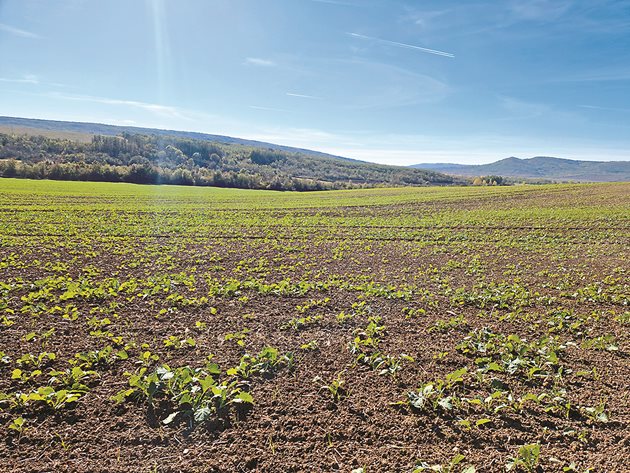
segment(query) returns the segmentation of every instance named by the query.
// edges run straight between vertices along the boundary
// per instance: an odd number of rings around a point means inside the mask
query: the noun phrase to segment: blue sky
[[[486,1],[318,0],[0,0],[0,115],[135,125],[223,134],[321,150],[350,157],[389,164],[436,162],[484,163],[511,156],[550,155],[575,159],[630,160],[630,0],[504,0]]]

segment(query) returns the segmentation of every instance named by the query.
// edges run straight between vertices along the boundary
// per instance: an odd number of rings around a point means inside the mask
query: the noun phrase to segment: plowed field
[[[0,471],[49,472],[400,472],[591,471],[630,472],[630,313],[629,302],[630,184],[567,185],[472,188],[411,188],[302,193],[1,179],[0,194]]]

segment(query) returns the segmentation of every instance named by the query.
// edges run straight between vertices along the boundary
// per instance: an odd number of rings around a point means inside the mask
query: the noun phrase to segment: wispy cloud
[[[25,38],[36,39],[41,39],[41,36],[32,32],[25,30],[6,24],[0,23],[0,30],[13,35]]]
[[[507,111],[512,115],[501,120],[515,120],[535,118],[545,115],[550,109],[548,105],[544,104],[529,102],[509,97],[500,97],[499,101],[502,108]]]
[[[28,75],[25,75],[21,78],[3,78],[5,77],[0,78],[0,82],[27,84],[37,85],[40,83],[38,77],[34,75],[30,74],[26,74]]]
[[[42,80],[39,76],[32,74],[25,74],[20,77],[0,77],[0,82],[6,83],[21,84],[40,86],[46,87],[63,88],[67,85],[62,83],[56,82],[49,82]]]
[[[494,120],[496,121],[507,121],[537,119],[543,117],[548,120],[553,120],[565,124],[574,124],[584,122],[584,117],[571,111],[562,110],[550,104],[524,101],[516,98],[503,96],[499,98],[499,105],[511,115]]]
[[[251,134],[251,138],[253,139],[292,146],[303,147],[309,147],[317,149],[322,146],[341,143],[345,141],[347,137],[339,134],[333,133],[323,130],[311,128],[297,128],[291,127],[289,128],[273,128],[260,130]]]
[[[455,56],[454,54],[438,50],[431,49],[422,47],[415,45],[393,41],[369,36],[351,32],[346,33],[355,38],[372,41],[396,47],[420,51],[426,53],[447,57],[454,58]]]
[[[261,58],[252,57],[248,57],[244,60],[246,65],[251,65],[265,67],[271,67],[276,66],[276,63],[270,60]]]
[[[591,105],[579,105],[580,108],[591,109],[595,110],[610,111],[628,113],[630,112],[630,108],[622,108],[610,107]]]
[[[453,11],[450,9],[446,9],[442,10],[422,11],[412,11],[407,14],[403,17],[403,21],[410,21],[416,25],[424,28],[428,28],[432,26],[436,19],[444,16],[451,13]]]
[[[509,10],[515,20],[534,21],[542,21],[547,22],[557,20],[568,12],[572,5],[572,0],[514,0],[509,5]]]
[[[262,106],[253,105],[249,105],[249,108],[257,110],[271,111],[276,112],[289,112],[289,110],[278,108]]]
[[[307,99],[318,100],[322,99],[320,97],[304,94],[295,93],[289,92],[287,92],[286,95],[292,97]]]
[[[602,82],[625,81],[630,80],[630,68],[620,69],[616,69],[600,70],[590,71],[586,73],[567,77],[562,77],[555,79],[550,79],[546,82]]]
[[[304,91],[316,90],[319,96],[325,98],[326,103],[333,104],[337,109],[350,110],[387,109],[439,102],[450,94],[451,89],[448,84],[433,77],[389,64],[366,60],[352,59],[323,59],[311,58],[310,65],[321,73],[303,87]],[[357,77],[370,78],[365,80],[356,80]]]
[[[150,112],[156,115],[169,118],[190,119],[187,115],[185,111],[177,107],[170,106],[159,104],[148,103],[139,101],[118,99],[94,96],[84,95],[65,94],[53,92],[47,95],[53,98],[84,102],[88,102],[109,105],[117,105],[140,109]]]

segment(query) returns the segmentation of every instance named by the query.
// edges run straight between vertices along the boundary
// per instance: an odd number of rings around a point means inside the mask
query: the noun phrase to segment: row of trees
[[[476,177],[473,181],[473,186],[497,186],[508,185],[507,181],[504,177],[495,175],[485,176]]]
[[[126,134],[119,136],[95,136],[88,142],[39,136],[0,134],[0,175],[38,179],[85,180],[121,182],[174,184],[286,190],[306,190],[339,189],[358,187],[440,184],[445,185],[456,183],[454,178],[422,170],[355,162],[348,160],[233,144],[220,143],[194,139],[154,135]]]
[[[115,166],[97,163],[55,163],[47,161],[30,164],[10,159],[0,161],[0,176],[33,179],[45,179],[79,181],[116,182],[124,182],[142,184],[162,184],[208,186],[253,189],[287,190],[306,191],[348,188],[340,185],[307,179],[291,178],[277,176],[265,181],[258,176],[230,171],[225,172],[199,169],[190,170],[183,168],[172,169],[162,168],[148,164],[133,164],[129,166]]]

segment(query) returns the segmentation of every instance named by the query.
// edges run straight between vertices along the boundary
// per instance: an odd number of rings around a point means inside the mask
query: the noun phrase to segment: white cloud
[[[247,65],[251,65],[265,67],[272,67],[276,66],[276,63],[270,60],[265,59],[261,58],[251,57],[249,57],[245,59],[245,64]]]
[[[262,106],[253,105],[249,105],[249,108],[257,110],[269,111],[278,112],[289,112],[289,110],[278,108]]]
[[[510,10],[515,19],[529,21],[554,21],[566,14],[572,5],[572,1],[568,0],[515,0],[510,5]]]
[[[595,110],[612,111],[617,112],[630,113],[630,108],[624,108],[608,107],[604,106],[586,105],[579,105],[580,108],[591,109]]]
[[[35,75],[30,74],[26,74],[21,78],[0,78],[0,82],[27,84],[38,85],[40,82],[37,76]]]
[[[7,24],[0,23],[0,30],[13,35],[20,37],[34,39],[39,39],[42,37],[38,35],[29,31],[24,30]]]
[[[287,92],[286,95],[292,97],[308,99],[320,100],[320,97],[310,95],[295,93]]]
[[[449,8],[444,10],[422,11],[413,11],[407,14],[403,19],[406,21],[411,21],[416,25],[424,29],[427,29],[432,27],[438,18],[442,17],[453,12]],[[443,19],[438,22],[443,23]]]
[[[131,100],[126,100],[84,95],[64,94],[54,92],[47,95],[53,98],[84,102],[89,102],[110,105],[117,105],[140,109],[147,111],[159,116],[170,118],[174,118],[191,120],[192,118],[187,115],[186,111],[176,107]]]
[[[603,82],[626,81],[630,80],[630,68],[617,68],[613,69],[592,70],[582,74],[561,78],[548,80],[548,82]]]

